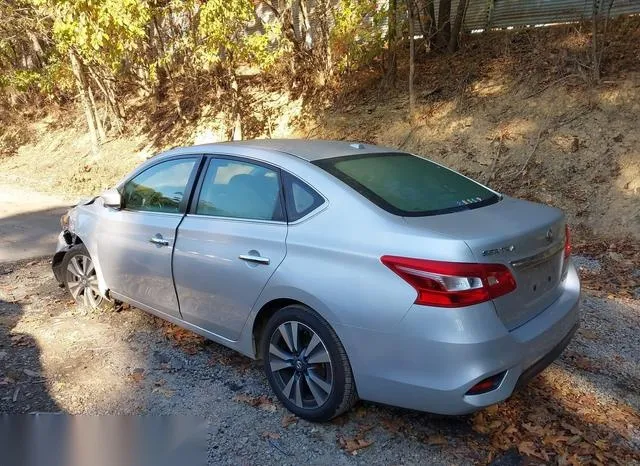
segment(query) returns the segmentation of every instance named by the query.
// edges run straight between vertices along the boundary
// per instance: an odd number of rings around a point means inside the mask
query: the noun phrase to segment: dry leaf
[[[599,449],[605,451],[609,449],[609,445],[607,441],[604,439],[598,439],[600,440],[596,440],[593,444]]]
[[[399,418],[395,417],[388,418],[382,418],[381,423],[386,430],[392,433],[399,433],[402,429],[406,427],[406,423]]]
[[[581,430],[574,426],[564,421],[561,421],[560,424],[562,427],[570,432],[575,435],[584,436],[583,432]]]
[[[426,440],[429,445],[437,446],[446,445],[448,444],[448,440],[443,435],[437,434],[438,435],[434,435],[428,436]]]
[[[546,452],[538,450],[538,449],[532,441],[523,441],[518,444],[518,449],[520,453],[527,456],[531,456],[539,458],[548,461],[549,458]]]
[[[172,341],[173,344],[183,350],[188,354],[193,355],[203,349],[205,340],[204,338],[190,331],[169,323],[163,323],[165,336]]]
[[[234,397],[234,401],[242,402],[262,410],[270,412],[276,412],[277,408],[273,401],[265,395],[257,396],[253,396],[245,394],[239,394]]]
[[[347,452],[352,454],[356,454],[358,450],[360,450],[368,447],[375,442],[367,440],[360,438],[354,438],[346,439],[341,437],[339,440],[340,447]]]
[[[137,383],[141,383],[143,381],[144,377],[144,370],[140,369],[135,369],[130,375],[131,380],[132,380]]]
[[[291,425],[295,424],[299,421],[295,415],[285,415],[282,419],[281,424],[283,428],[287,428]]]
[[[275,440],[280,439],[281,435],[279,433],[275,433],[266,431],[261,435],[263,439],[271,439]]]

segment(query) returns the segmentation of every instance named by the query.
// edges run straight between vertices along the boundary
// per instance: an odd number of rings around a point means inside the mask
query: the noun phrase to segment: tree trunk
[[[329,0],[325,0],[322,5],[322,12],[320,22],[320,29],[321,31],[324,50],[325,72],[327,76],[331,76],[333,73],[333,63],[330,39],[330,32],[331,28],[329,15],[331,10],[331,6]]]
[[[603,12],[605,8],[605,0],[593,0],[592,29],[592,78],[595,84],[600,83],[601,75],[601,69],[602,59],[604,52],[604,44],[606,41],[608,22],[614,2],[614,0],[609,0],[604,15],[604,20],[602,22]],[[599,32],[599,24],[603,22],[602,31]]]
[[[89,93],[89,84],[82,64],[76,52],[70,48],[69,55],[72,69],[84,109],[92,145],[92,151],[96,156],[99,151],[99,140],[97,120],[95,108],[91,103],[91,99]]]
[[[450,40],[451,32],[451,25],[450,21],[451,11],[451,0],[441,0],[439,4],[438,17],[436,40],[436,45],[439,50],[443,51],[447,49]]]
[[[235,73],[235,68],[232,68],[230,74],[230,78],[232,93],[232,116],[234,123],[233,133],[232,136],[232,140],[238,141],[243,139],[241,118],[240,99],[239,85]]]
[[[103,96],[111,117],[112,126],[118,133],[122,132],[124,125],[124,114],[119,104],[115,88],[114,79],[108,76],[101,74],[100,69],[89,66],[87,68],[91,77],[102,93]]]
[[[414,111],[415,104],[414,81],[415,64],[414,27],[414,9],[413,0],[407,0],[409,37],[410,50],[409,55],[409,115],[412,116]]]
[[[91,106],[94,110],[94,113],[96,121],[96,126],[98,133],[99,139],[102,141],[106,140],[106,135],[102,121],[98,113],[97,105],[96,105],[92,89],[89,86],[88,90],[88,94]]]
[[[427,0],[426,7],[430,20],[429,29],[429,42],[432,42],[437,32],[437,27],[435,13],[434,0]]]
[[[37,61],[37,65],[39,68],[43,68],[43,61],[44,53],[38,37],[31,31],[26,31],[27,34],[32,43],[32,46],[35,57],[35,61]]]
[[[459,38],[463,25],[466,12],[468,6],[469,0],[460,0],[458,5],[454,22],[451,30],[451,34],[450,39],[448,45],[448,53],[454,53],[458,48],[459,42]]]
[[[387,40],[388,50],[387,59],[386,82],[392,86],[395,86],[396,79],[397,65],[396,49],[397,41],[397,0],[389,0],[388,17],[388,32]]]
[[[416,0],[415,5],[423,36],[426,50],[429,51],[433,44],[432,43],[436,34],[436,26],[435,17],[434,0]]]

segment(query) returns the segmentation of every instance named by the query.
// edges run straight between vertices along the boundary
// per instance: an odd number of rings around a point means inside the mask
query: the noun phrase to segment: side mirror
[[[102,193],[101,196],[103,203],[105,207],[109,207],[119,209],[122,207],[122,198],[120,194],[117,189],[111,188]]]

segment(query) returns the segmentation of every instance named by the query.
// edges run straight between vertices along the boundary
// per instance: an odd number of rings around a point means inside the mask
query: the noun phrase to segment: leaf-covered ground
[[[213,464],[484,464],[505,459],[532,464],[640,464],[640,342],[636,335],[640,322],[640,304],[635,300],[584,292],[582,326],[563,356],[530,384],[507,401],[469,416],[444,417],[364,403],[329,424],[312,424],[294,417],[274,399],[258,363],[128,306],[116,312],[85,313],[76,308],[52,278],[47,261],[0,264],[0,412],[17,413],[41,411],[61,411],[76,414],[196,414],[210,421],[209,461]]]

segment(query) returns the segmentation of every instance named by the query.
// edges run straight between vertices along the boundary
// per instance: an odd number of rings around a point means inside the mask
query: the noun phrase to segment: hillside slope
[[[470,36],[456,56],[421,56],[416,70],[417,106],[413,117],[409,117],[404,67],[400,65],[398,85],[391,90],[382,86],[378,70],[363,70],[314,93],[306,93],[275,83],[271,85],[246,78],[244,126],[249,137],[296,137],[362,140],[404,149],[426,156],[469,175],[505,193],[559,206],[566,211],[580,241],[595,236],[613,241],[627,238],[640,239],[640,19],[629,18],[617,21],[604,58],[602,82],[591,84],[584,64],[589,50],[589,35],[576,25],[512,32],[496,32]],[[125,134],[103,144],[100,156],[91,156],[82,114],[76,107],[50,108],[29,114],[1,113],[0,118],[6,123],[0,138],[0,180],[24,184],[40,189],[76,195],[94,194],[114,183],[127,171],[157,151],[178,145],[224,140],[229,133],[228,117],[213,95],[196,93],[198,101],[185,119],[172,115],[170,104],[153,105],[138,99],[129,103],[130,122]],[[194,100],[187,89],[182,98]],[[406,65],[406,56],[399,63]]]

